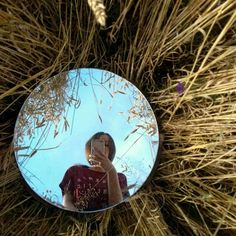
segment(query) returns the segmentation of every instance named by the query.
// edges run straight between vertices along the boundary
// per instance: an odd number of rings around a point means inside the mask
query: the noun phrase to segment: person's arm
[[[109,205],[114,205],[121,202],[123,199],[122,193],[119,182],[118,175],[114,167],[114,166],[107,172],[108,190],[108,195]]]
[[[99,150],[94,150],[94,155],[92,155],[93,159],[98,162],[100,163],[100,167],[105,171],[107,175],[108,187],[108,201],[109,205],[114,205],[120,203],[123,199],[122,193],[119,182],[118,175],[115,168],[112,163],[103,153],[99,152]]]
[[[73,199],[71,193],[69,192],[65,192],[65,194],[63,196],[63,206],[68,209],[73,211],[77,211],[77,209],[74,205],[73,203]]]

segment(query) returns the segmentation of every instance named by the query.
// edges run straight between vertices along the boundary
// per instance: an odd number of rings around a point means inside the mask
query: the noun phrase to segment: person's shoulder
[[[79,164],[76,164],[68,168],[68,171],[74,171],[84,169],[88,169],[88,166]]]
[[[126,180],[127,179],[125,175],[126,174],[120,173],[118,173],[118,176],[120,180]]]
[[[120,176],[126,177],[125,174],[124,174],[120,172],[116,173]]]

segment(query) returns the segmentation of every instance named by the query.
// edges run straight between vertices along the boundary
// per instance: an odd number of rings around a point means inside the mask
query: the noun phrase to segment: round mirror
[[[120,203],[136,193],[147,180],[156,162],[159,143],[159,135],[157,123],[153,112],[145,97],[133,84],[113,73],[105,70],[83,68],[85,69],[76,69],[61,73],[41,84],[33,91],[25,102],[20,112],[16,123],[13,142],[16,161],[24,180],[33,192],[43,200],[53,205],[66,210],[84,212],[92,212],[104,210]]]

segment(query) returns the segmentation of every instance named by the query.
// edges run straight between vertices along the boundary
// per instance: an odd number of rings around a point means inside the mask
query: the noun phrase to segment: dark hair
[[[91,154],[91,141],[94,139],[98,139],[99,137],[103,135],[107,135],[109,138],[109,155],[108,157],[110,161],[113,161],[114,157],[115,157],[116,149],[114,141],[110,134],[103,132],[98,132],[96,133],[86,142],[85,147],[85,154],[88,161],[89,154]]]

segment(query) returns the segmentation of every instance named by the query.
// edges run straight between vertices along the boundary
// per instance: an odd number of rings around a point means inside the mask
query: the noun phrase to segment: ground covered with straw
[[[184,236],[197,235],[202,236],[215,235],[236,235],[236,122],[236,0],[135,0],[124,1],[110,0],[104,1],[105,10],[100,0],[96,9],[96,1],[76,0],[67,1],[45,0],[3,0],[0,4],[0,176],[0,235],[155,235],[159,236],[174,235]],[[160,163],[154,174],[151,182],[127,202],[103,213],[84,215],[62,211],[55,208],[46,206],[35,200],[23,185],[13,156],[12,141],[16,119],[22,104],[37,84],[60,72],[79,67],[93,67],[106,69],[120,75],[133,83],[144,93],[154,109],[163,138]]]

